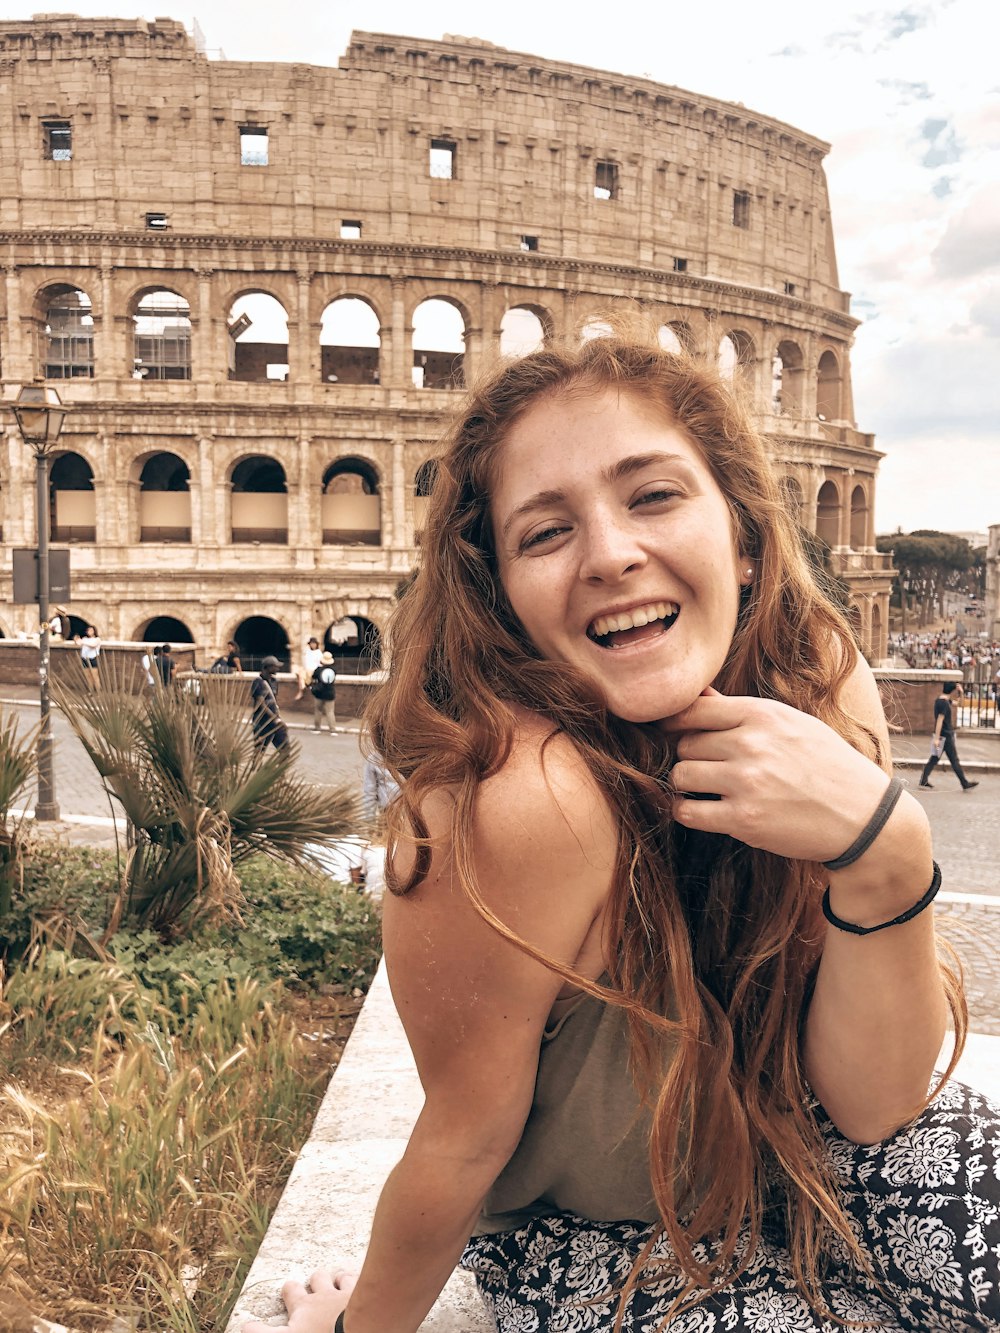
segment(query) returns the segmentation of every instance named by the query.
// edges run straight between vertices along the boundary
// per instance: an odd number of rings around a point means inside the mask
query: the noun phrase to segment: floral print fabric
[[[879,1281],[833,1264],[827,1290],[831,1310],[843,1321],[862,1321],[872,1333],[1000,1333],[1000,1110],[963,1084],[950,1081],[919,1119],[881,1143],[865,1146],[845,1140],[817,1106],[816,1112],[843,1188],[843,1202]],[[500,1333],[610,1333],[617,1311],[616,1295],[656,1226],[626,1222],[591,1222],[565,1213],[537,1219],[520,1230],[472,1239],[461,1265],[474,1274]],[[642,1287],[629,1298],[622,1333],[842,1333],[844,1325],[816,1314],[796,1290],[786,1250],[770,1235],[761,1241],[746,1271],[736,1281],[697,1307],[662,1322],[683,1282],[672,1275]],[[652,1260],[670,1260],[669,1243],[661,1237],[653,1248]]]

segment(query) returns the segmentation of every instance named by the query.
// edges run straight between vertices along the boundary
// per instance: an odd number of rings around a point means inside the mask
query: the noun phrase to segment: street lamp
[[[62,403],[55,389],[41,383],[22,386],[14,403],[10,405],[23,441],[33,449],[36,463],[36,480],[38,575],[40,724],[37,748],[38,784],[35,821],[59,819],[59,808],[55,798],[49,695],[49,677],[50,657],[48,620],[50,575],[49,546],[49,465],[68,410]]]

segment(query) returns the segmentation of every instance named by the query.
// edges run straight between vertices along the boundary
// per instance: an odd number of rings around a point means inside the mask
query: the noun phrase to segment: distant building
[[[985,628],[991,638],[1000,640],[1000,523],[989,526],[986,548],[986,564],[984,606],[985,612]]]
[[[217,650],[234,638],[246,663],[268,652],[286,658],[315,630],[363,670],[375,663],[396,587],[415,564],[441,418],[485,360],[599,317],[621,297],[643,303],[660,325],[663,344],[699,350],[750,386],[794,513],[830,547],[832,568],[846,580],[859,637],[874,658],[885,654],[891,562],[874,550],[873,516],[878,452],[854,421],[849,354],[857,323],[839,286],[821,141],[768,116],[669,86],[515,53],[461,37],[438,42],[356,32],[338,68],[210,60],[180,24],[53,15],[0,23],[0,379],[4,393],[41,374],[73,405],[50,480],[53,541],[72,547],[72,612],[110,637],[192,640]],[[0,467],[3,512],[0,629],[5,635],[33,628],[33,608],[11,605],[10,548],[34,544],[33,463],[8,423]]]

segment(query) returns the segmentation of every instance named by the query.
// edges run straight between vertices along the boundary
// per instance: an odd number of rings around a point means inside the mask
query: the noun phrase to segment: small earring
[[[747,566],[744,571],[744,580],[747,584],[752,581],[753,573],[753,566]]]

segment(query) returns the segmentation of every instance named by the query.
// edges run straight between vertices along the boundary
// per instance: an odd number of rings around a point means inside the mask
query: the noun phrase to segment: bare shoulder
[[[853,664],[849,675],[840,689],[838,703],[850,717],[873,732],[877,738],[883,755],[883,767],[891,767],[889,734],[879,689],[872,671],[866,661],[855,651]]]
[[[578,747],[547,720],[523,710],[518,717],[518,730],[511,752],[502,768],[483,783],[478,792],[474,823],[476,838],[491,846],[498,838],[509,844],[513,834],[525,848],[547,847],[546,858],[568,854],[588,857],[607,867],[617,848],[617,824],[609,801]]]

